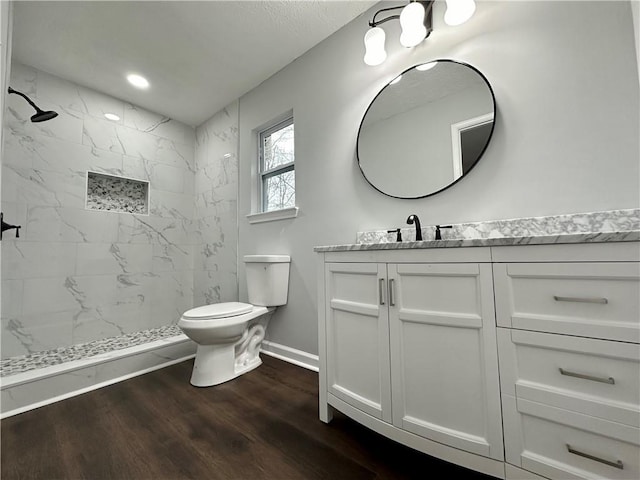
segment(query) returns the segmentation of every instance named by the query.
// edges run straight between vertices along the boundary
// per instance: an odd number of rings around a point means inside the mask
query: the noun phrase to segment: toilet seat
[[[268,312],[273,310],[273,307],[254,306],[250,304],[244,304],[237,302],[228,302],[232,306],[223,306],[226,304],[216,304],[198,307],[188,311],[179,319],[178,324],[180,328],[188,328],[194,330],[206,330],[212,328],[219,328],[243,324]],[[221,314],[225,311],[230,312],[237,312],[234,314]],[[214,317],[207,314],[213,311],[212,315],[218,314],[220,316]],[[237,313],[243,311],[245,313]]]
[[[207,305],[199,307],[189,310],[182,315],[183,319],[190,320],[208,320],[242,315],[251,312],[253,308],[253,305],[239,302],[225,302],[222,303]]]

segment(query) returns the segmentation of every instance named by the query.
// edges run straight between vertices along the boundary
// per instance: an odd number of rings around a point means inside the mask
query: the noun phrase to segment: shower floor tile
[[[90,358],[101,354],[141,345],[163,339],[181,335],[181,329],[176,325],[170,325],[124,335],[76,345],[9,358],[0,361],[0,377],[5,377],[38,369],[62,364],[68,362]]]

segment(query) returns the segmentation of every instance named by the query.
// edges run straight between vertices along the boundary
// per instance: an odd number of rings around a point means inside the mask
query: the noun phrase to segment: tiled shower
[[[5,141],[2,168],[2,208],[6,222],[23,226],[18,239],[6,231],[1,243],[2,265],[2,359],[43,355],[53,350],[78,352],[78,345],[110,344],[117,348],[128,343],[116,339],[149,338],[148,330],[164,332],[189,308],[211,302],[237,300],[237,102],[213,116],[197,129],[22,64],[13,63],[10,85],[29,96],[44,108],[58,111],[58,118],[38,124],[29,122],[30,106],[15,95],[9,96],[4,128]],[[105,181],[99,191],[111,193],[125,182],[148,185],[148,213],[128,213],[141,210],[127,207],[123,211],[102,205],[98,211],[87,205],[87,188],[90,175]],[[116,122],[105,119],[104,113],[114,113],[121,118]]]

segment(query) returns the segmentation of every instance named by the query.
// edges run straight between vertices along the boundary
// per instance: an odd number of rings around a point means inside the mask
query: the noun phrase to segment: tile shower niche
[[[87,172],[87,191],[86,208],[92,210],[98,210],[125,213],[141,214],[146,215],[149,213],[149,182],[99,173],[91,172]]]

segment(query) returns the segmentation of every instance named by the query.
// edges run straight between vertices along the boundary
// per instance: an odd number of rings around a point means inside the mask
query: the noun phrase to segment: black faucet
[[[0,241],[2,238],[2,233],[7,230],[14,229],[16,230],[16,238],[19,238],[19,230],[22,226],[12,225],[9,224],[3,221],[3,213],[0,212]]]
[[[440,240],[442,239],[441,234],[441,229],[448,228],[452,228],[452,225],[445,226],[437,225],[435,226],[436,230],[435,235],[435,240]]]
[[[396,233],[396,242],[402,242],[401,230],[400,228],[396,228],[398,229],[388,230],[387,233]]]
[[[407,219],[406,223],[412,226],[415,222],[416,230],[415,241],[421,241],[423,240],[420,222],[418,216],[414,214],[411,214]]]

